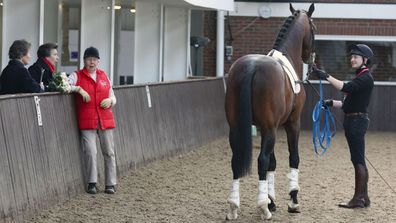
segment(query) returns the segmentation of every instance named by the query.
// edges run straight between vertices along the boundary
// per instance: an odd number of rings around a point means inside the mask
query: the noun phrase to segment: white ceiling
[[[154,2],[161,3],[165,5],[172,6],[187,7],[193,9],[199,9],[201,10],[206,8],[198,7],[194,6],[188,3],[183,0],[115,0],[115,4],[118,5],[132,7],[134,6],[136,1]],[[72,6],[80,6],[81,4],[81,0],[58,0],[58,1],[66,4]],[[52,0],[45,0],[48,1],[54,1]]]

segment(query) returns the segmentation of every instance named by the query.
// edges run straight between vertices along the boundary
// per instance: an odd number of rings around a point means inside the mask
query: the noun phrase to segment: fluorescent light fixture
[[[115,4],[114,9],[117,10],[121,9],[121,6],[120,5],[116,5]]]
[[[131,13],[135,13],[136,11],[137,10],[133,8],[131,9],[130,10]]]

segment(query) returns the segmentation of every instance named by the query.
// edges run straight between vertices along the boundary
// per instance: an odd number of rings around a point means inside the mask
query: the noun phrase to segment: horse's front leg
[[[268,195],[269,195],[267,175],[269,168],[270,161],[270,157],[273,152],[275,143],[275,130],[270,130],[268,131],[262,131],[261,138],[261,150],[258,159],[258,171],[259,177],[258,194],[257,205],[260,211],[261,217],[263,219],[271,219],[272,215],[268,207],[271,202]]]
[[[293,213],[300,213],[300,208],[297,197],[299,189],[300,189],[298,181],[299,175],[299,157],[298,144],[299,140],[300,126],[299,122],[294,123],[290,123],[284,126],[287,134],[288,145],[289,155],[289,161],[290,173],[287,175],[289,179],[289,190],[290,200],[288,204],[288,212]]]

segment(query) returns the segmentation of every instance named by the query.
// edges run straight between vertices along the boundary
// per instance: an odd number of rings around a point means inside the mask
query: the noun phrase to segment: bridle
[[[310,29],[311,37],[311,47],[312,45],[310,57],[308,60],[308,70],[305,76],[305,79],[301,81],[302,83],[307,82],[314,90],[316,92],[319,97],[320,95],[320,94],[316,88],[310,83],[309,79],[312,72],[315,66],[316,66],[315,61],[316,54],[315,49],[315,32],[317,29],[317,28],[313,22],[313,18],[309,18]]]
[[[308,71],[306,75],[306,79],[302,82],[307,81],[308,81],[309,77],[313,70],[313,68],[315,65],[315,59],[316,55],[315,48],[315,32],[317,29],[314,23],[312,18],[309,18],[310,31],[311,35],[311,50],[310,57],[308,60]]]

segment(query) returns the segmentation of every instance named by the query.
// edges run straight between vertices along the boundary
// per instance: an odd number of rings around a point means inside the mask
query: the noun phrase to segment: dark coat
[[[53,80],[53,75],[48,65],[40,58],[38,58],[36,62],[28,68],[29,71],[31,75],[36,81],[38,83],[40,83],[42,68],[44,71],[41,82],[42,81],[43,82],[45,87],[45,91],[48,91],[48,88],[49,82]]]
[[[5,94],[28,93],[36,93],[43,92],[39,85],[31,76],[29,72],[25,67],[21,61],[17,60],[10,60],[8,64],[4,69],[1,74],[0,79],[0,94]]]

